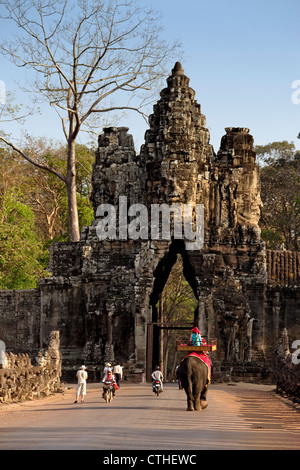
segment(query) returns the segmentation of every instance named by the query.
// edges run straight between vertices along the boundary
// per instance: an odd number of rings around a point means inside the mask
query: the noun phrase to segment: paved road
[[[74,389],[68,389],[65,394],[15,405],[0,406],[0,450],[132,450],[167,450],[171,451],[186,450],[273,450],[277,449],[290,450],[300,450],[300,412],[273,394],[273,387],[241,384],[231,386],[226,384],[210,386],[208,396],[209,407],[201,412],[186,412],[185,392],[178,389],[176,384],[166,384],[164,393],[159,397],[155,397],[149,384],[123,384],[112,404],[106,404],[100,397],[100,384],[89,385],[85,404],[74,404]]]

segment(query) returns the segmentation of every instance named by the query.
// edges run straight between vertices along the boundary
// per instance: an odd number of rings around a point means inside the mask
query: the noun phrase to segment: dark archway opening
[[[152,321],[148,326],[147,363],[147,380],[151,381],[151,373],[156,365],[159,365],[163,371],[165,377],[174,375],[176,354],[174,357],[174,347],[176,338],[180,332],[185,338],[189,337],[189,333],[193,325],[198,325],[198,300],[197,285],[194,271],[185,248],[184,240],[173,240],[168,252],[159,263],[154,273],[154,282],[153,289],[150,299],[150,304],[152,311]],[[184,280],[183,284],[185,291],[185,295],[188,291],[190,315],[184,313],[188,307],[183,305],[177,305],[177,313],[175,314],[174,306],[171,305],[174,300],[170,291],[173,287],[170,283],[171,277],[176,280],[177,275]],[[168,347],[171,346],[172,353],[170,358],[172,363],[168,365]],[[179,281],[174,288],[182,289]],[[174,298],[179,293],[174,293]],[[172,307],[174,316],[172,316]]]

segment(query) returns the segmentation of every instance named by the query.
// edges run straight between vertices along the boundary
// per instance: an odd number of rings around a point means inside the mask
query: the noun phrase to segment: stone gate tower
[[[258,300],[257,294],[251,295],[265,280],[265,252],[259,235],[260,196],[259,179],[253,148],[253,138],[245,128],[227,128],[217,156],[209,142],[209,134],[204,116],[180,64],[176,63],[149,120],[150,126],[139,156],[134,150],[133,139],[126,128],[106,128],[100,137],[92,178],[93,188],[92,197],[95,213],[94,223],[82,232],[81,242],[74,247],[66,245],[66,257],[62,257],[63,245],[54,245],[52,253],[52,278],[44,281],[43,292],[57,288],[58,276],[63,275],[64,281],[72,284],[59,290],[62,305],[70,304],[70,288],[72,298],[76,292],[79,298],[74,301],[72,326],[79,321],[84,337],[78,332],[76,336],[91,363],[101,359],[118,359],[132,366],[132,372],[144,371],[147,363],[147,329],[149,324],[157,321],[156,303],[179,252],[183,256],[185,273],[200,304],[195,319],[206,336],[219,338],[219,361],[234,358],[241,361],[249,353],[246,336],[247,322],[258,314],[251,311]],[[150,238],[150,227],[145,239],[130,240],[120,226],[115,240],[99,241],[96,230],[99,219],[97,208],[102,204],[112,204],[116,209],[116,218],[120,221],[120,201],[126,203],[126,210],[135,204],[142,204],[150,210],[151,204],[168,205],[200,204],[204,205],[205,236],[203,249],[187,251],[185,241],[175,239],[171,228],[171,240],[154,240]],[[261,338],[256,348],[256,354],[262,354]],[[241,337],[237,351],[237,337],[240,333]],[[73,279],[68,275],[73,272]]]
[[[261,378],[271,366],[272,356],[281,328],[286,327],[295,335],[300,335],[299,323],[295,326],[295,319],[299,312],[300,261],[297,252],[292,259],[294,277],[288,276],[288,291],[284,280],[276,277],[275,257],[267,251],[260,237],[259,221],[261,204],[260,195],[260,181],[253,148],[253,138],[246,128],[227,127],[217,155],[209,142],[209,134],[204,116],[180,64],[176,63],[154,108],[139,156],[135,151],[132,137],[126,128],[106,128],[99,137],[92,179],[93,189],[91,198],[94,206],[95,218],[91,226],[83,229],[80,243],[53,243],[50,253],[50,265],[51,277],[40,280],[38,291],[40,307],[31,348],[43,346],[51,330],[60,330],[64,375],[83,361],[95,372],[95,379],[105,360],[120,361],[125,365],[128,376],[140,378],[141,374],[150,371],[157,358],[155,335],[152,342],[153,356],[149,354],[149,326],[158,320],[156,304],[179,253],[182,257],[185,277],[189,282],[198,301],[194,322],[206,337],[218,339],[218,350],[212,356],[214,378],[223,378],[231,373],[243,378],[248,374]],[[200,249],[192,249],[185,238],[176,237],[173,224],[168,240],[151,237],[150,217],[146,229],[136,238],[128,236],[129,212],[135,205],[142,205],[150,214],[152,205],[168,207],[175,205],[183,210],[187,205],[204,207],[204,238]],[[115,207],[116,225],[115,239],[99,240],[97,229],[104,215],[98,209],[104,204]],[[193,224],[197,216],[193,211]]]

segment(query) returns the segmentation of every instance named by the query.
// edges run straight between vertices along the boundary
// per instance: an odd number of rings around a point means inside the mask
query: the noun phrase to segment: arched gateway
[[[212,354],[214,378],[219,378],[233,371],[243,379],[248,374],[261,378],[271,363],[272,356],[281,328],[286,327],[295,335],[300,334],[299,325],[295,327],[295,319],[299,312],[299,290],[284,292],[276,278],[273,286],[268,276],[267,253],[260,237],[259,221],[260,213],[260,181],[253,148],[253,138],[246,128],[227,128],[217,155],[209,142],[209,134],[204,116],[180,64],[176,63],[150,118],[150,126],[139,156],[135,152],[132,137],[126,128],[108,128],[101,134],[92,177],[95,218],[91,226],[84,229],[79,243],[56,243],[51,246],[50,267],[52,277],[40,280],[39,346],[43,346],[52,330],[60,330],[64,374],[84,360],[90,371],[100,369],[105,360],[120,361],[126,366],[127,374],[140,380],[142,374],[150,371],[152,358],[147,357],[148,325],[157,320],[156,303],[178,254],[183,256],[185,276],[193,288],[198,305],[194,321],[207,338],[217,338],[218,350]],[[299,259],[295,258],[293,283],[299,285]],[[106,240],[100,240],[104,223],[109,235]],[[277,307],[283,304],[287,306],[282,314]],[[170,235],[164,223],[170,219]],[[162,209],[166,211],[161,219],[156,218]]]

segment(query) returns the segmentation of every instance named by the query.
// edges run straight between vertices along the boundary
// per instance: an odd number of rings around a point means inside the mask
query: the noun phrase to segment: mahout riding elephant
[[[208,406],[206,399],[207,391],[209,380],[209,370],[206,364],[200,359],[194,356],[190,355],[181,361],[181,362],[177,372],[178,377],[187,396],[187,411],[200,411]]]

